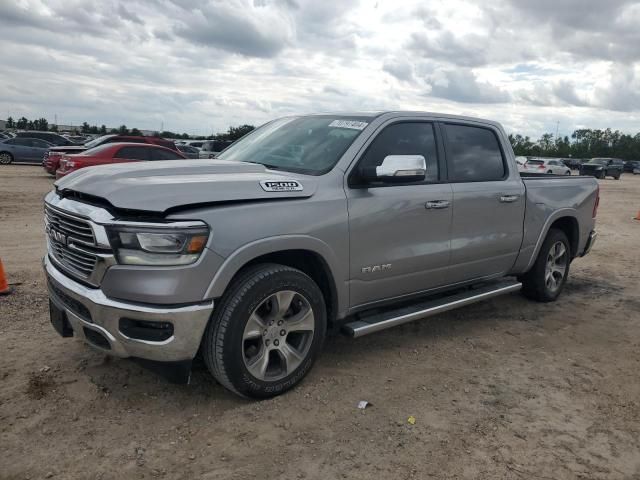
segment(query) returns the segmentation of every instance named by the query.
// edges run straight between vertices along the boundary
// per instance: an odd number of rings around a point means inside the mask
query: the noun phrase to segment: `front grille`
[[[85,220],[59,211],[45,205],[45,220],[50,228],[57,230],[66,235],[90,245],[95,245],[95,238],[90,224]]]
[[[62,212],[45,205],[45,221],[50,249],[50,253],[58,263],[70,270],[77,275],[85,279],[89,278],[96,267],[98,256],[91,251],[91,247],[95,245],[95,238],[89,222],[81,218]]]

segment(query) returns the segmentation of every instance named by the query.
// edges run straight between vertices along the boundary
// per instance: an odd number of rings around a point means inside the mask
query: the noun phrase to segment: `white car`
[[[571,175],[571,170],[560,159],[544,158],[530,158],[524,166],[524,172],[531,173],[542,173],[560,175]]]

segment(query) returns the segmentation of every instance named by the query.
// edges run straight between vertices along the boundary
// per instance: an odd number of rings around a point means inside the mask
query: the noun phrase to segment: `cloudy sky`
[[[229,125],[256,124],[286,114],[325,111],[407,109],[469,114],[499,120],[508,130],[536,136],[545,131],[567,134],[580,127],[604,128],[608,126],[635,133],[640,129],[640,1],[612,0],[358,0],[0,0],[0,116],[57,118],[59,123],[124,124],[144,129],[165,129],[200,134],[226,130]]]

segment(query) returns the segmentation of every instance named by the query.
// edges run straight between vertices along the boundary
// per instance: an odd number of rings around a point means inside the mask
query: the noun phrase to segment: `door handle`
[[[500,202],[505,203],[512,203],[518,200],[519,199],[519,195],[501,195],[500,198]]]
[[[428,209],[444,209],[449,207],[450,206],[450,202],[446,200],[435,200],[431,201],[427,201],[425,204],[425,208]]]

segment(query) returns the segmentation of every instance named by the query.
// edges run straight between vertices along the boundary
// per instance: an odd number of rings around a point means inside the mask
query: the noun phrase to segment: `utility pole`
[[[559,123],[561,122],[557,121],[557,124],[555,137],[557,140],[558,136],[559,128]]]

